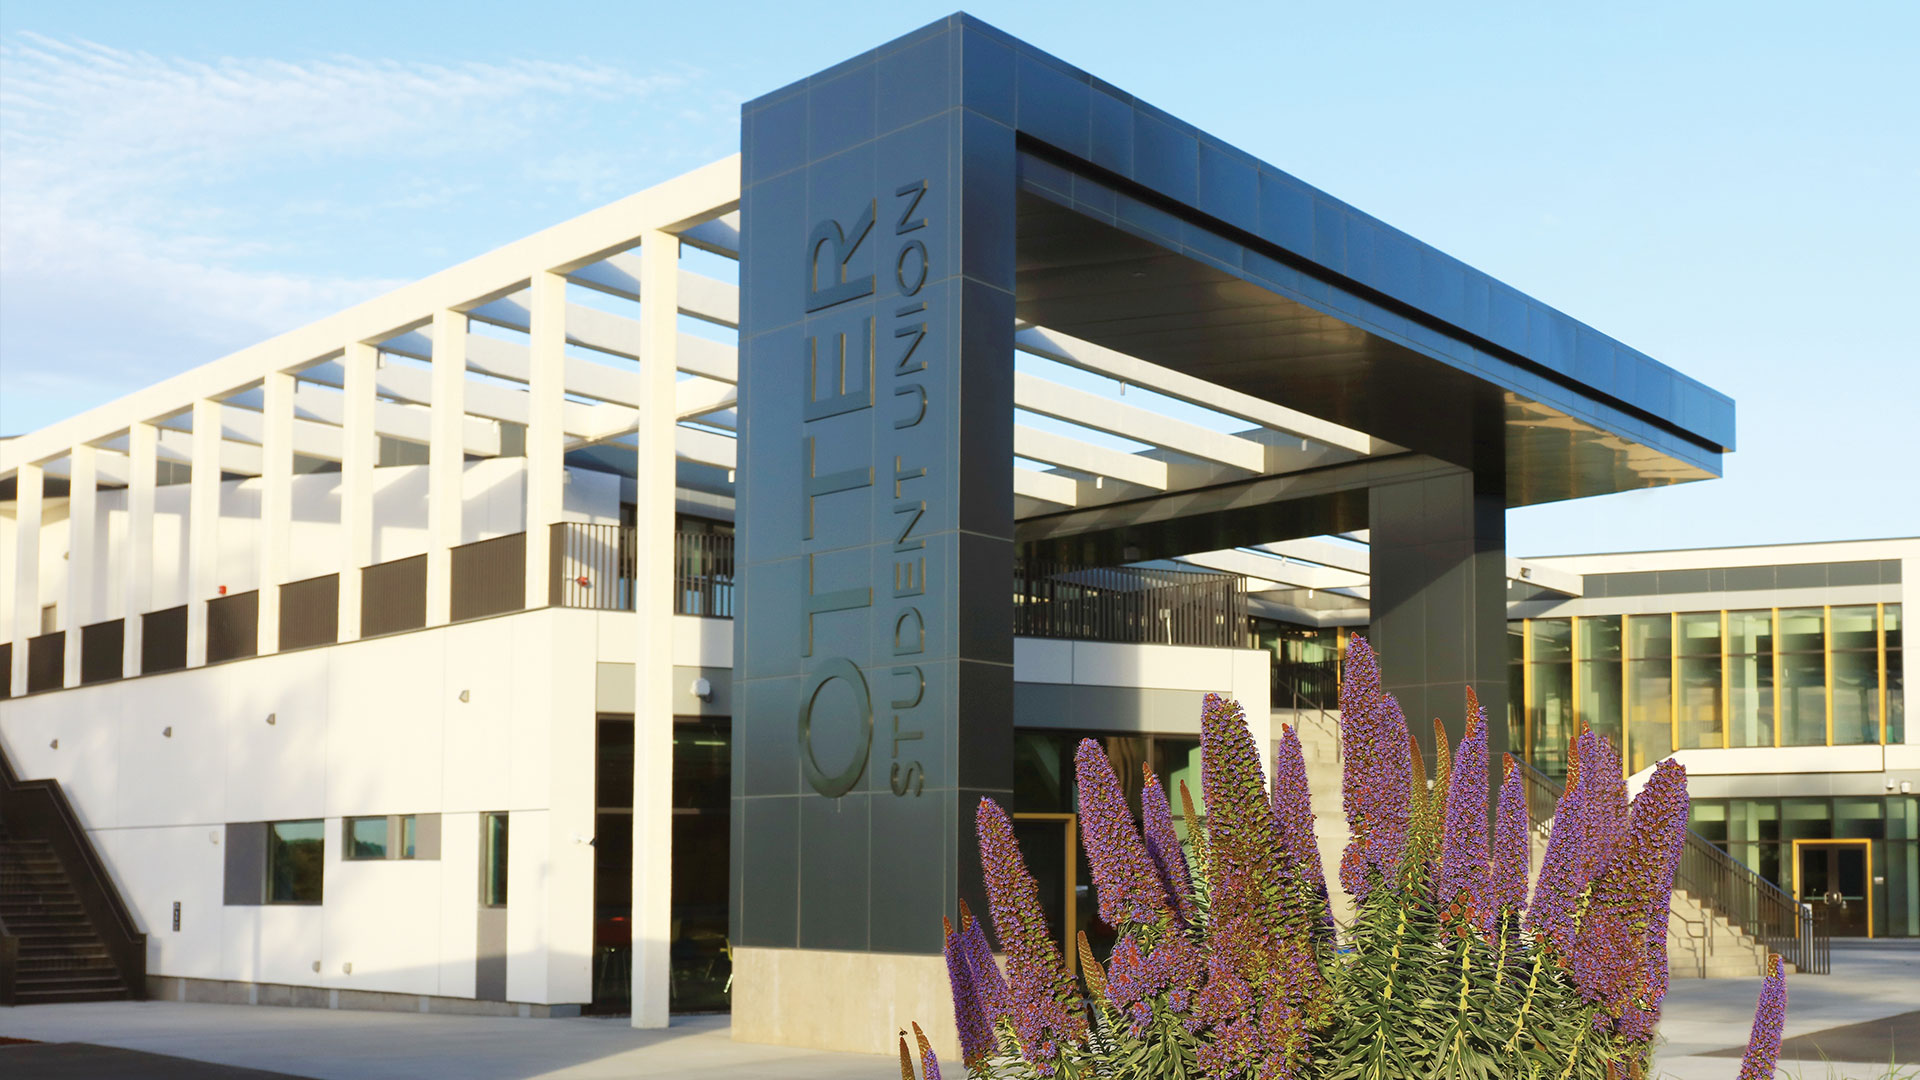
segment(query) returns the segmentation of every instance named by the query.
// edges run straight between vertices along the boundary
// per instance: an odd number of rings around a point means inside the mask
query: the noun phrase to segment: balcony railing
[[[635,610],[635,572],[638,564],[636,529],[608,524],[562,523],[554,525],[550,547],[552,567],[550,602],[556,606],[622,611]],[[704,532],[676,532],[674,542],[674,613],[679,614],[731,618],[734,613],[734,538],[731,534]]]
[[[1037,561],[1017,564],[1014,571],[1014,633],[1019,636],[1140,644],[1164,644],[1235,648],[1247,645],[1247,603],[1243,577],[1224,573],[1120,567],[1087,567]]]

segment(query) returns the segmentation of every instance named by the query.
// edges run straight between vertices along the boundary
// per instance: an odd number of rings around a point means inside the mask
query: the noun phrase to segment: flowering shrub
[[[1347,845],[1337,876],[1355,902],[1353,921],[1336,926],[1317,844],[1300,741],[1289,727],[1279,739],[1270,789],[1239,706],[1208,694],[1202,714],[1202,820],[1182,783],[1192,870],[1159,781],[1147,770],[1138,826],[1100,744],[1085,740],[1077,753],[1080,825],[1102,919],[1119,933],[1104,961],[1078,937],[1079,979],[1069,973],[1001,806],[983,798],[976,821],[995,938],[1008,959],[1004,980],[980,922],[963,905],[960,928],[947,927],[946,954],[965,1065],[971,1077],[1010,1080],[1039,1076],[1252,1080],[1633,1080],[1644,1077],[1667,983],[1665,924],[1689,806],[1684,768],[1664,761],[1630,803],[1615,748],[1589,730],[1578,737],[1537,885],[1528,898],[1529,824],[1521,780],[1509,755],[1490,825],[1487,719],[1469,690],[1466,734],[1456,749],[1440,737],[1433,783],[1396,701],[1381,690],[1376,662],[1365,640],[1354,637],[1340,696]],[[1784,969],[1776,962],[1764,988],[1742,1077],[1771,1077],[1785,1004]],[[931,1047],[917,1039],[925,1076],[939,1075]],[[902,1038],[902,1077],[914,1075]]]

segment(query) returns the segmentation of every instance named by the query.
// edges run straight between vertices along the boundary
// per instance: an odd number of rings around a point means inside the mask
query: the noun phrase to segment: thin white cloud
[[[556,163],[554,144],[588,117],[625,115],[640,107],[677,116],[688,99],[708,103],[706,131],[724,132],[731,110],[698,88],[698,72],[637,73],[604,64],[538,62],[420,64],[342,56],[301,62],[255,57],[197,61],[21,32],[0,41],[0,432],[40,425],[80,405],[93,404],[391,288],[401,268],[352,258],[355,237],[388,238],[422,212],[452,208],[486,182],[496,189],[530,185],[564,200],[609,199],[634,188],[632,158],[595,150]]]

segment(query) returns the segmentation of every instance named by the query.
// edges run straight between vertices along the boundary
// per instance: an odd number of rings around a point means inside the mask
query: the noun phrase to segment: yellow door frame
[[[1874,907],[1875,893],[1874,886],[1872,841],[1868,839],[1796,839],[1792,841],[1793,894],[1796,901],[1805,902],[1801,894],[1801,850],[1803,845],[1832,847],[1857,846],[1865,851],[1865,902],[1867,913],[1868,939],[1875,937]]]
[[[1077,815],[1072,813],[1043,812],[1013,813],[1013,821],[1048,821],[1064,823],[1065,867],[1065,894],[1061,947],[1069,975],[1077,975],[1078,950],[1075,942],[1078,922],[1077,899],[1077,859],[1076,855]]]

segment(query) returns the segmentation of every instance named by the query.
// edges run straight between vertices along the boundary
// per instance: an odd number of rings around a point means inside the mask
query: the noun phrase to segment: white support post
[[[338,640],[344,642],[359,640],[362,611],[362,568],[373,562],[373,475],[378,448],[374,417],[377,347],[357,341],[346,346],[342,361],[344,372],[344,395],[340,497],[340,548],[342,556],[338,585],[339,609]]]
[[[157,477],[158,429],[151,423],[134,422],[129,427],[129,474],[127,519],[122,556],[123,677],[132,678],[142,674],[143,619],[152,601],[153,533]]]
[[[432,328],[431,408],[427,521],[427,597],[426,626],[442,626],[451,620],[451,550],[461,543],[463,524],[464,442],[467,316],[459,311],[441,310],[434,313]]]
[[[201,398],[192,404],[191,464],[188,517],[187,666],[204,666],[207,654],[208,605],[215,591],[219,557],[222,419],[219,401]]]
[[[81,684],[82,627],[93,618],[93,575],[101,570],[96,552],[97,504],[97,460],[95,446],[83,443],[75,446],[71,452],[68,537],[65,598],[62,606],[66,632],[64,686],[75,687]]]
[[[633,834],[631,1023],[634,1028],[665,1028],[668,1023],[669,954],[671,922],[673,731],[673,576],[674,572],[677,295],[679,240],[671,234],[652,230],[643,237],[640,256],[641,334],[638,399],[636,619]]]
[[[40,547],[43,513],[44,470],[40,464],[23,463],[18,468],[16,478],[16,536],[14,578],[14,606],[11,684],[15,695],[27,693],[29,640],[40,633],[40,603],[39,580]]]
[[[262,463],[260,513],[257,537],[259,576],[257,653],[263,656],[278,652],[281,602],[280,589],[286,580],[289,557],[292,515],[293,437],[295,376],[286,372],[270,371],[263,380]]]
[[[562,519],[564,471],[564,443],[565,277],[540,270],[531,276],[529,305],[529,420],[525,440],[526,466],[525,603],[528,608],[544,607],[550,602],[550,546],[551,526]]]

